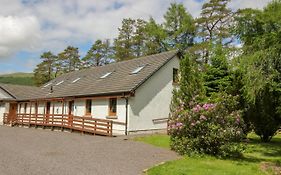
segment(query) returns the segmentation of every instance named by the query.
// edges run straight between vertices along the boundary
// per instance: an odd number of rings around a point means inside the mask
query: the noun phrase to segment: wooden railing
[[[93,118],[89,117],[82,117],[70,115],[60,114],[52,114],[48,115],[42,114],[17,114],[15,121],[10,121],[10,123],[14,124],[32,126],[36,126],[34,127],[41,126],[45,127],[48,126],[53,128],[54,127],[59,127],[63,130],[64,128],[68,128],[68,129],[91,133],[101,135],[112,136],[112,132],[113,122],[110,120]],[[8,114],[4,114],[3,120],[4,124],[8,124],[9,123],[8,118]]]

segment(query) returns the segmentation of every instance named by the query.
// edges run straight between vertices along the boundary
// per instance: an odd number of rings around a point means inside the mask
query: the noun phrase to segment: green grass
[[[169,136],[163,134],[163,135],[161,134],[157,134],[159,135],[153,135],[141,137],[138,137],[133,140],[138,141],[144,142],[158,147],[166,148],[170,148],[169,138],[170,140]]]
[[[34,86],[35,84],[33,78],[33,74],[31,73],[12,73],[14,74],[10,74],[0,75],[0,83],[9,84],[26,85],[30,86]]]
[[[252,134],[248,134],[249,142],[245,143],[246,149],[244,153],[244,157],[238,160],[234,160],[220,159],[213,157],[209,156],[199,157],[189,157],[185,156],[178,160],[170,161],[158,166],[150,168],[147,173],[149,175],[205,175],[249,175],[256,174],[254,175],[265,174],[274,174],[272,167],[275,168],[281,165],[281,134],[277,135],[273,139],[270,143],[261,143],[256,135]],[[165,135],[152,135],[148,136],[135,138],[136,141],[140,141],[160,147],[165,148],[169,148],[169,136]],[[277,170],[277,172],[281,171],[281,168]],[[276,169],[274,170],[276,173]]]

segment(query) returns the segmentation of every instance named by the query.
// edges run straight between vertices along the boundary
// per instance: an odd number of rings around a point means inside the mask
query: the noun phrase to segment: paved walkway
[[[33,175],[38,174],[57,174],[61,175],[65,174],[70,175],[70,174],[79,175],[87,174],[96,175],[133,175],[142,174],[142,170],[164,161],[177,158],[176,154],[168,150],[157,148],[146,144],[123,139],[126,137],[120,137],[112,138],[99,136],[83,135],[76,133],[71,133],[31,128],[10,127],[0,126],[0,174],[14,175],[25,174]]]

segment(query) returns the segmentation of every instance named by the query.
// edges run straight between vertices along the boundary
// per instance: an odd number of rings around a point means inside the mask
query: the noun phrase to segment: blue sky
[[[31,72],[40,61],[40,56],[43,51],[51,51],[56,54],[62,51],[66,46],[71,45],[79,48],[80,55],[84,55],[96,39],[112,39],[116,37],[118,33],[118,28],[121,24],[122,18],[138,18],[147,19],[151,16],[160,24],[163,20],[163,16],[171,2],[180,2],[184,4],[187,9],[194,17],[198,17],[202,5],[206,0],[110,0],[18,0],[1,0],[1,4],[6,4],[0,8],[0,74],[16,72]],[[262,8],[271,0],[232,0],[229,6],[234,9],[251,7],[252,8]]]

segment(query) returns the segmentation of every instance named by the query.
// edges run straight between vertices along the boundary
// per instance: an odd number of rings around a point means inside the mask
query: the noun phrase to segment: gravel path
[[[31,128],[10,127],[0,126],[0,174],[14,175],[23,174],[27,174],[31,175],[36,174],[57,174],[61,175],[65,174],[70,175],[70,174],[81,175],[85,174],[98,175],[133,175],[142,174],[142,170],[164,161],[175,159],[178,157],[174,152],[145,144],[128,140],[124,140],[125,136],[113,138],[99,136],[83,135],[76,133],[71,133]]]

